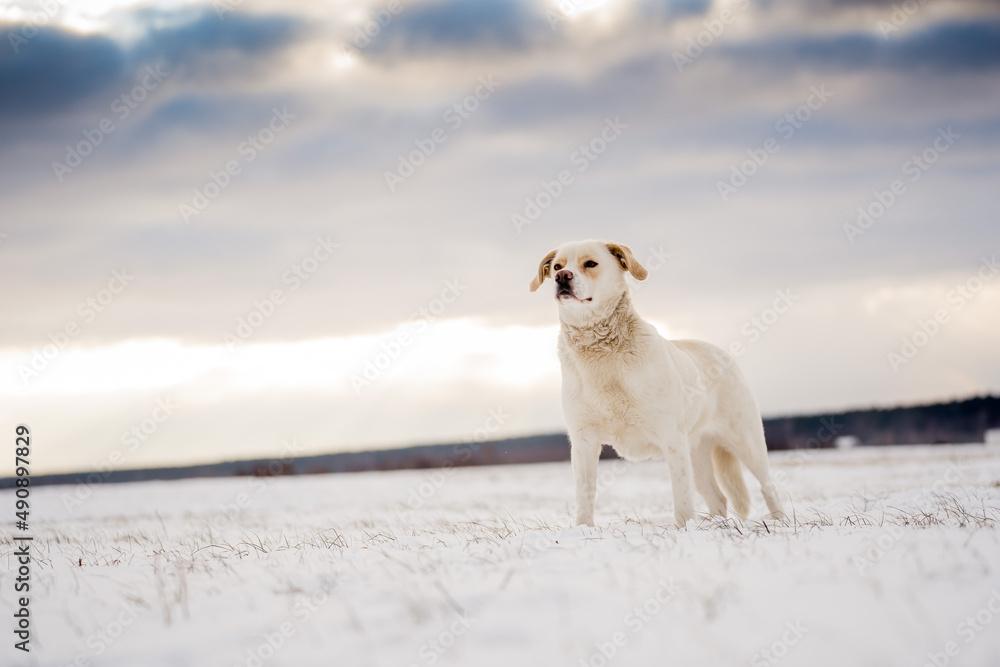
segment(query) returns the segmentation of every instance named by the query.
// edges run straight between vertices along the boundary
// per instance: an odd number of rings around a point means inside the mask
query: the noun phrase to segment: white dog
[[[625,245],[595,241],[569,243],[545,255],[529,288],[534,292],[548,276],[554,277],[561,329],[557,347],[563,375],[562,400],[571,443],[571,458],[576,487],[576,523],[592,526],[598,461],[602,445],[609,444],[625,459],[666,458],[670,472],[676,522],[681,528],[694,516],[693,487],[705,498],[711,515],[726,516],[727,497],[737,515],[746,519],[750,502],[740,462],[759,480],[771,517],[782,518],[784,512],[769,470],[762,420],[755,399],[733,358],[721,349],[700,341],[668,341],[634,312],[624,272],[641,281],[649,275]]]

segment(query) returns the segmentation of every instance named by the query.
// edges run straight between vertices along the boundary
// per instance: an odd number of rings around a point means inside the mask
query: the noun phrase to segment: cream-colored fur
[[[648,274],[626,246],[598,241],[567,243],[544,257],[529,288],[534,292],[547,277],[555,279],[560,325],[558,351],[563,377],[563,405],[571,442],[572,465],[576,486],[576,523],[593,525],[598,458],[603,444],[611,445],[623,458],[635,460],[666,458],[670,473],[676,523],[682,527],[695,516],[693,489],[703,496],[712,515],[726,516],[727,500],[742,519],[748,515],[750,500],[740,464],[745,465],[760,483],[771,516],[784,517],[784,511],[770,476],[761,416],[754,397],[731,355],[716,347],[700,341],[668,341],[634,312],[624,274],[643,280]]]

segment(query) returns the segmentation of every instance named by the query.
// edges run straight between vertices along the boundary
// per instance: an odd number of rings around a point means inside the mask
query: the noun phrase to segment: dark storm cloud
[[[446,50],[479,50],[486,49],[508,51],[521,50],[535,40],[553,34],[543,14],[529,4],[518,0],[446,0],[413,6],[404,6],[398,15],[393,16],[383,31],[372,40],[371,52],[396,54]]]
[[[641,20],[655,20],[661,22],[667,22],[684,17],[703,15],[708,12],[711,7],[711,0],[641,0],[637,5],[637,17]]]
[[[298,19],[282,16],[227,15],[223,21],[214,12],[207,10],[171,15],[146,10],[129,17],[140,25],[150,25],[158,18],[168,18],[168,27],[148,29],[142,39],[128,48],[105,35],[84,35],[52,26],[35,28],[13,23],[0,30],[0,117],[31,117],[66,112],[96,95],[133,80],[148,66],[156,64],[192,77],[211,65],[208,56],[231,54],[239,56],[238,63],[227,62],[227,73],[233,73],[233,69],[252,70],[260,59],[293,41],[303,28]],[[216,75],[219,70],[207,70]]]
[[[43,114],[65,109],[91,94],[121,80],[130,67],[127,55],[112,39],[98,35],[82,35],[55,28],[41,27],[28,44],[16,42],[22,37],[23,26],[15,25],[0,31],[2,46],[0,61],[0,116],[14,116]],[[14,55],[10,49],[14,43],[19,43],[19,51]]]
[[[565,0],[549,5],[519,0],[443,0],[414,6],[405,5],[365,47],[370,53],[396,56],[410,54],[463,51],[470,52],[490,51],[511,52],[528,50],[534,46],[557,43],[564,37],[562,31],[568,15],[589,4],[589,0]],[[638,23],[663,23],[707,12],[711,4],[710,0],[642,0],[636,3],[633,19]]]
[[[220,18],[215,12],[206,9],[193,14],[191,20],[180,22],[173,26],[151,29],[134,50],[136,59],[149,61],[161,59],[176,67],[197,67],[206,56],[227,52],[250,58],[266,56],[291,43],[305,31],[305,26],[300,19],[282,15],[256,15],[233,13]],[[148,11],[136,17],[141,23],[153,24],[162,12]],[[257,64],[251,61],[246,63],[245,67],[251,67]]]
[[[826,36],[795,37],[720,48],[717,54],[745,66],[757,65],[778,72],[789,69],[806,69],[831,72],[867,70],[882,70],[913,74],[918,73],[955,74],[990,71],[1000,67],[1000,20],[971,23],[959,22],[940,23],[912,33],[898,36],[892,32],[888,40],[876,34],[859,32]]]
[[[813,0],[803,6],[814,11],[837,11],[845,9],[862,8],[886,8],[901,7],[904,3],[899,0]],[[952,5],[964,5],[972,7],[1000,7],[1000,0],[966,0],[965,2],[952,0]],[[920,5],[924,4],[929,0],[921,0]]]

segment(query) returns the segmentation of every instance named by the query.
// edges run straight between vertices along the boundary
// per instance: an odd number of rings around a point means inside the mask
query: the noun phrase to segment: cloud
[[[103,35],[80,35],[60,28],[41,27],[28,45],[21,45],[18,54],[0,59],[0,116],[20,116],[53,113],[74,105],[97,90],[102,90],[122,80],[130,68],[126,53],[115,41]],[[22,36],[22,26],[17,26],[0,31],[0,41],[9,43],[11,36]]]
[[[551,47],[564,42],[568,19],[588,14],[590,9],[603,10],[602,6],[592,0],[563,0],[559,3],[545,4],[516,0],[441,0],[411,6],[405,5],[365,47],[367,53],[392,56],[456,52],[485,54],[493,52],[527,52],[539,47]],[[707,0],[639,0],[633,3],[621,2],[607,5],[625,29],[650,24],[667,24],[679,19],[706,13],[712,4]]]
[[[16,52],[0,58],[0,117],[34,117],[67,112],[97,95],[119,89],[137,77],[148,65],[159,64],[189,78],[224,76],[252,71],[276,51],[296,40],[304,30],[304,24],[294,17],[241,14],[231,14],[220,20],[213,11],[204,10],[167,13],[145,10],[130,13],[122,22],[139,26],[145,34],[129,46],[107,34],[81,34],[57,26],[34,27],[27,24],[12,24],[0,29],[0,43],[17,44]]]
[[[609,237],[629,244],[644,257],[661,245],[673,257],[636,292],[641,312],[683,334],[723,343],[741,337],[740,325],[771,302],[775,288],[801,290],[804,305],[742,359],[767,410],[782,411],[949,392],[950,344],[920,357],[938,364],[927,376],[885,375],[883,353],[939,305],[930,290],[891,328],[859,309],[860,297],[885,285],[949,284],[990,251],[998,141],[997,19],[966,23],[968,3],[934,5],[884,41],[875,23],[890,11],[888,2],[754,3],[682,73],[671,57],[718,15],[719,2],[615,0],[552,31],[544,13],[556,3],[403,0],[402,8],[349,66],[333,67],[342,39],[354,37],[343,8],[309,3],[282,5],[270,16],[202,11],[131,11],[116,15],[106,32],[86,35],[49,27],[13,55],[0,36],[0,187],[5,209],[0,248],[0,282],[11,286],[1,336],[12,355],[43,348],[123,266],[136,275],[135,283],[70,343],[73,351],[159,337],[186,344],[217,346],[274,288],[286,289],[289,299],[254,335],[252,343],[292,343],[389,331],[439,294],[446,279],[468,284],[468,292],[439,319],[477,318],[490,326],[553,325],[552,295],[528,294],[526,283],[542,254],[572,237]],[[333,418],[320,400],[299,412],[267,398],[220,409],[206,402],[200,426],[225,430],[232,413],[285,415],[273,432],[256,420],[214,451],[239,453],[253,431],[262,443],[304,419],[357,444],[387,405],[406,403],[414,393],[387,380],[366,409],[345,401]],[[962,137],[856,245],[846,241],[842,226],[900,175],[901,165],[932,142],[939,127],[953,124]],[[57,182],[52,169],[150,64],[163,62],[172,77],[114,129],[73,174]],[[822,82],[836,93],[732,198],[723,204],[715,186]],[[284,104],[299,117],[188,225],[177,209],[239,153],[237,146]],[[570,163],[569,156],[618,114],[629,129],[520,235],[509,219]],[[377,440],[448,437],[460,401],[486,395],[442,383],[377,435]],[[987,335],[992,322],[970,309],[950,331],[984,386],[998,381]],[[294,294],[281,276],[328,233],[343,247]],[[448,135],[403,187],[390,194],[383,177],[440,126]],[[503,83],[454,129],[441,114],[469,96],[486,73]],[[77,446],[81,424],[105,421],[82,408],[57,439]],[[527,414],[543,390],[529,397],[492,388],[492,394]],[[413,356],[432,363],[457,358],[454,348],[442,344]],[[25,398],[35,415],[51,414],[60,404]],[[366,0],[370,11],[388,7],[386,0]],[[117,411],[117,398],[101,397],[101,405]],[[357,420],[357,430],[344,429],[340,416]],[[985,294],[976,307],[984,310],[995,302]]]
[[[656,19],[663,22],[674,20],[680,17],[685,17],[703,15],[708,12],[713,4],[711,0],[641,0],[637,4],[637,15],[645,19]]]
[[[995,70],[1000,64],[1000,21],[982,21],[973,23],[963,22],[938,23],[907,35],[885,39],[871,32],[854,32],[823,36],[790,36],[780,39],[773,38],[739,45],[721,46],[716,53],[720,57],[742,65],[763,67],[775,74],[789,69],[836,73],[850,71],[885,70],[908,74],[932,73],[937,74],[976,73]]]
[[[242,63],[241,70],[259,66],[259,61],[301,38],[307,30],[305,23],[298,18],[286,15],[256,15],[244,13],[231,13],[221,19],[213,12],[206,9],[177,17],[171,16],[165,27],[150,29],[134,49],[136,59],[147,62],[161,60],[174,67],[190,69],[194,73],[202,67],[207,57],[227,53],[238,56]],[[161,12],[143,12],[135,18],[148,25],[159,23]]]
[[[372,42],[371,53],[425,53],[430,51],[475,50],[494,50],[507,51],[522,50],[530,43],[544,36],[551,37],[552,31],[542,13],[535,10],[528,3],[517,0],[443,0],[404,8]]]

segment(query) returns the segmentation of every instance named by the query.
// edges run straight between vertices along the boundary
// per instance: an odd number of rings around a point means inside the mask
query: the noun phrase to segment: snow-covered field
[[[0,652],[0,665],[232,666],[352,665],[506,665],[517,666],[694,665],[995,666],[1000,662],[1000,450],[973,445],[772,453],[773,468],[796,516],[790,524],[706,520],[674,530],[665,465],[603,461],[595,530],[570,526],[572,487],[569,463],[273,478],[247,478],[33,489],[32,653],[15,652],[9,629]],[[14,610],[12,530],[7,522],[0,534],[0,609],[8,620]],[[13,492],[3,491],[0,507],[13,516]],[[756,518],[763,512],[759,490],[754,483]],[[77,505],[66,499],[89,494]]]

